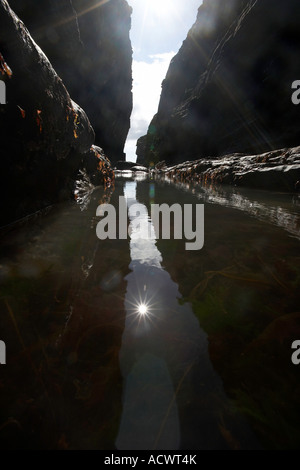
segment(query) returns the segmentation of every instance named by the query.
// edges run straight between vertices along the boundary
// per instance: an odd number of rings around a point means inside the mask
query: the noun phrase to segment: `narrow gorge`
[[[97,450],[98,463],[128,465],[179,463],[203,465],[203,450],[300,450],[300,313],[299,309],[300,265],[299,247],[300,239],[300,0],[0,0],[0,126],[1,178],[0,251],[0,450]]]

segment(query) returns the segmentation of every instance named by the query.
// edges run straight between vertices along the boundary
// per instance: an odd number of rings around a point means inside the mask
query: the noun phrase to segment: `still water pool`
[[[292,362],[292,343],[300,338],[299,286],[300,280],[300,232],[299,199],[296,195],[220,187],[195,187],[163,181],[123,176],[116,179],[115,189],[105,192],[99,188],[75,202],[58,205],[16,227],[2,229],[0,259],[0,338],[6,346],[6,364],[0,365],[0,447],[14,449],[41,449],[170,450],[300,448],[300,366]],[[191,251],[185,249],[185,240],[155,238],[151,215],[151,204],[178,204],[204,204],[204,245],[201,250]],[[152,237],[135,237],[136,219],[128,214],[129,237],[121,240],[96,238],[97,207],[104,202],[115,205],[118,218],[119,196],[125,196],[128,208],[138,202],[143,207],[142,222]]]

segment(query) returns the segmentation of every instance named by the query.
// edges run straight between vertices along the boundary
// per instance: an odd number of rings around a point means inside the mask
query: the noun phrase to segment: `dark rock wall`
[[[137,141],[136,147],[137,163],[138,164],[143,164],[147,163],[145,158],[146,154],[147,146],[147,135],[140,137]]]
[[[146,155],[139,154],[138,161],[165,160],[170,163],[212,155],[216,156],[236,152],[259,153],[282,147],[290,147],[299,145],[300,108],[292,104],[292,82],[300,78],[300,2],[296,0],[238,0],[206,0],[199,9],[197,19],[178,53],[172,60],[162,87],[162,91],[158,111],[149,127],[146,142]]]
[[[129,40],[130,16],[131,10],[125,0],[112,0],[108,2],[89,2],[75,2],[79,13],[75,12],[74,6],[70,0],[46,0],[42,2],[10,0],[28,24],[35,37],[35,42],[27,28],[10,7],[6,0],[0,2],[0,79],[5,82],[7,101],[0,105],[1,177],[2,201],[0,227],[58,201],[71,196],[79,169],[83,167],[90,169],[92,180],[109,185],[113,179],[108,160],[91,145],[95,142],[95,133],[90,123],[90,116],[98,133],[96,140],[112,159],[122,159],[124,142],[128,131],[131,108],[131,48]],[[73,101],[71,97],[84,105],[84,109]]]
[[[131,24],[131,9],[125,0],[97,1],[99,0],[44,0],[40,3],[33,0],[10,0],[10,5],[25,23],[34,39],[46,54],[55,69],[64,82],[72,98],[86,111],[95,132],[95,143],[103,148],[107,156],[113,161],[125,159],[123,151],[130,124],[130,118],[132,107],[132,74],[131,70],[132,58],[132,50],[129,35]]]
[[[94,141],[94,132],[84,111],[72,100],[62,81],[45,55],[32,39],[24,25],[9,7],[5,0],[0,3],[0,70],[7,89],[7,103],[0,106],[1,175],[1,225],[15,220],[65,197],[71,195],[72,181],[76,176],[83,154],[89,150]]]

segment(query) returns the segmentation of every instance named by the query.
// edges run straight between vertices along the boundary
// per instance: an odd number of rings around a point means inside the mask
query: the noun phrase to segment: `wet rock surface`
[[[114,169],[117,170],[123,171],[127,170],[131,170],[136,164],[135,162],[127,161],[117,161],[114,166]]]
[[[91,182],[95,186],[102,185],[106,188],[112,186],[114,182],[114,172],[112,168],[110,160],[108,159],[103,150],[103,149],[96,145],[92,145],[88,152],[85,153],[83,157],[81,166],[88,176]]]
[[[230,154],[223,157],[212,159],[202,159],[194,161],[190,161],[170,167],[166,166],[164,161],[155,166],[155,173],[167,176],[180,181],[189,181],[197,183],[214,183],[284,191],[300,191],[300,147],[282,149],[257,155]]]
[[[138,163],[127,161],[118,161],[114,166],[113,170],[120,172],[134,172],[132,173],[140,172],[147,173],[150,171],[149,170],[146,166],[140,165],[136,164]]]
[[[0,6],[0,28],[1,32],[0,45],[1,54],[11,73],[2,74],[6,84],[7,96],[7,103],[0,108],[1,167],[2,199],[5,199],[0,220],[3,225],[71,195],[72,181],[81,165],[82,155],[90,148],[94,141],[94,132],[84,111],[72,100],[62,81],[43,52],[32,39],[27,29],[10,8],[7,2],[3,1]]]
[[[140,165],[136,165],[131,168],[131,171],[138,172],[142,172],[147,173],[149,171],[147,167]]]

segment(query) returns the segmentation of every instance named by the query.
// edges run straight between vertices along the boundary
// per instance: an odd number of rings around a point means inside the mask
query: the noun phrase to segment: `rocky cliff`
[[[206,158],[190,161],[167,167],[165,163],[161,162],[157,164],[154,170],[154,174],[171,179],[176,182],[195,185],[200,184],[204,186],[212,187],[216,184],[223,184],[235,186],[246,186],[255,188],[293,192],[300,192],[300,147],[292,148],[280,149],[259,155],[246,155],[239,153],[232,154],[217,158]]]
[[[129,35],[131,24],[131,8],[125,0],[112,0],[108,1],[88,0],[44,0],[40,3],[33,0],[10,0],[10,6],[24,22],[33,38],[46,54],[74,100],[84,109],[88,116],[95,132],[95,143],[101,146],[111,161],[125,160],[123,149],[130,125],[130,118],[132,107],[132,74],[131,70],[132,58],[132,50]]]
[[[199,9],[197,19],[178,53],[172,60],[162,87],[161,97],[158,110],[149,127],[147,137],[138,142],[138,163],[147,163],[165,160],[168,164],[210,156],[217,156],[239,152],[256,154],[281,148],[299,145],[300,108],[292,104],[292,83],[300,77],[299,51],[300,47],[300,4],[298,0],[226,0],[205,0]]]
[[[131,51],[127,42],[130,23],[130,10],[125,0],[116,0],[97,8],[87,2],[82,2],[88,10],[86,16],[82,10],[80,18],[84,20],[91,11],[100,21],[80,30],[79,20],[71,2],[66,0],[39,3],[27,1],[10,1],[20,7],[36,37],[36,43],[24,24],[5,1],[0,2],[0,67],[1,91],[6,90],[6,100],[0,99],[1,174],[2,205],[0,226],[14,221],[71,195],[79,169],[87,167],[91,179],[94,183],[105,182],[112,177],[108,162],[100,148],[93,146],[95,135],[89,119],[94,119],[98,142],[113,156],[121,157],[128,128],[131,108]],[[71,97],[84,104],[84,111]],[[51,62],[39,46],[46,50]],[[120,96],[123,89],[124,95],[123,102]],[[122,49],[121,43],[124,38],[125,44]],[[91,44],[94,37],[95,47]],[[90,33],[90,40],[85,39]]]

